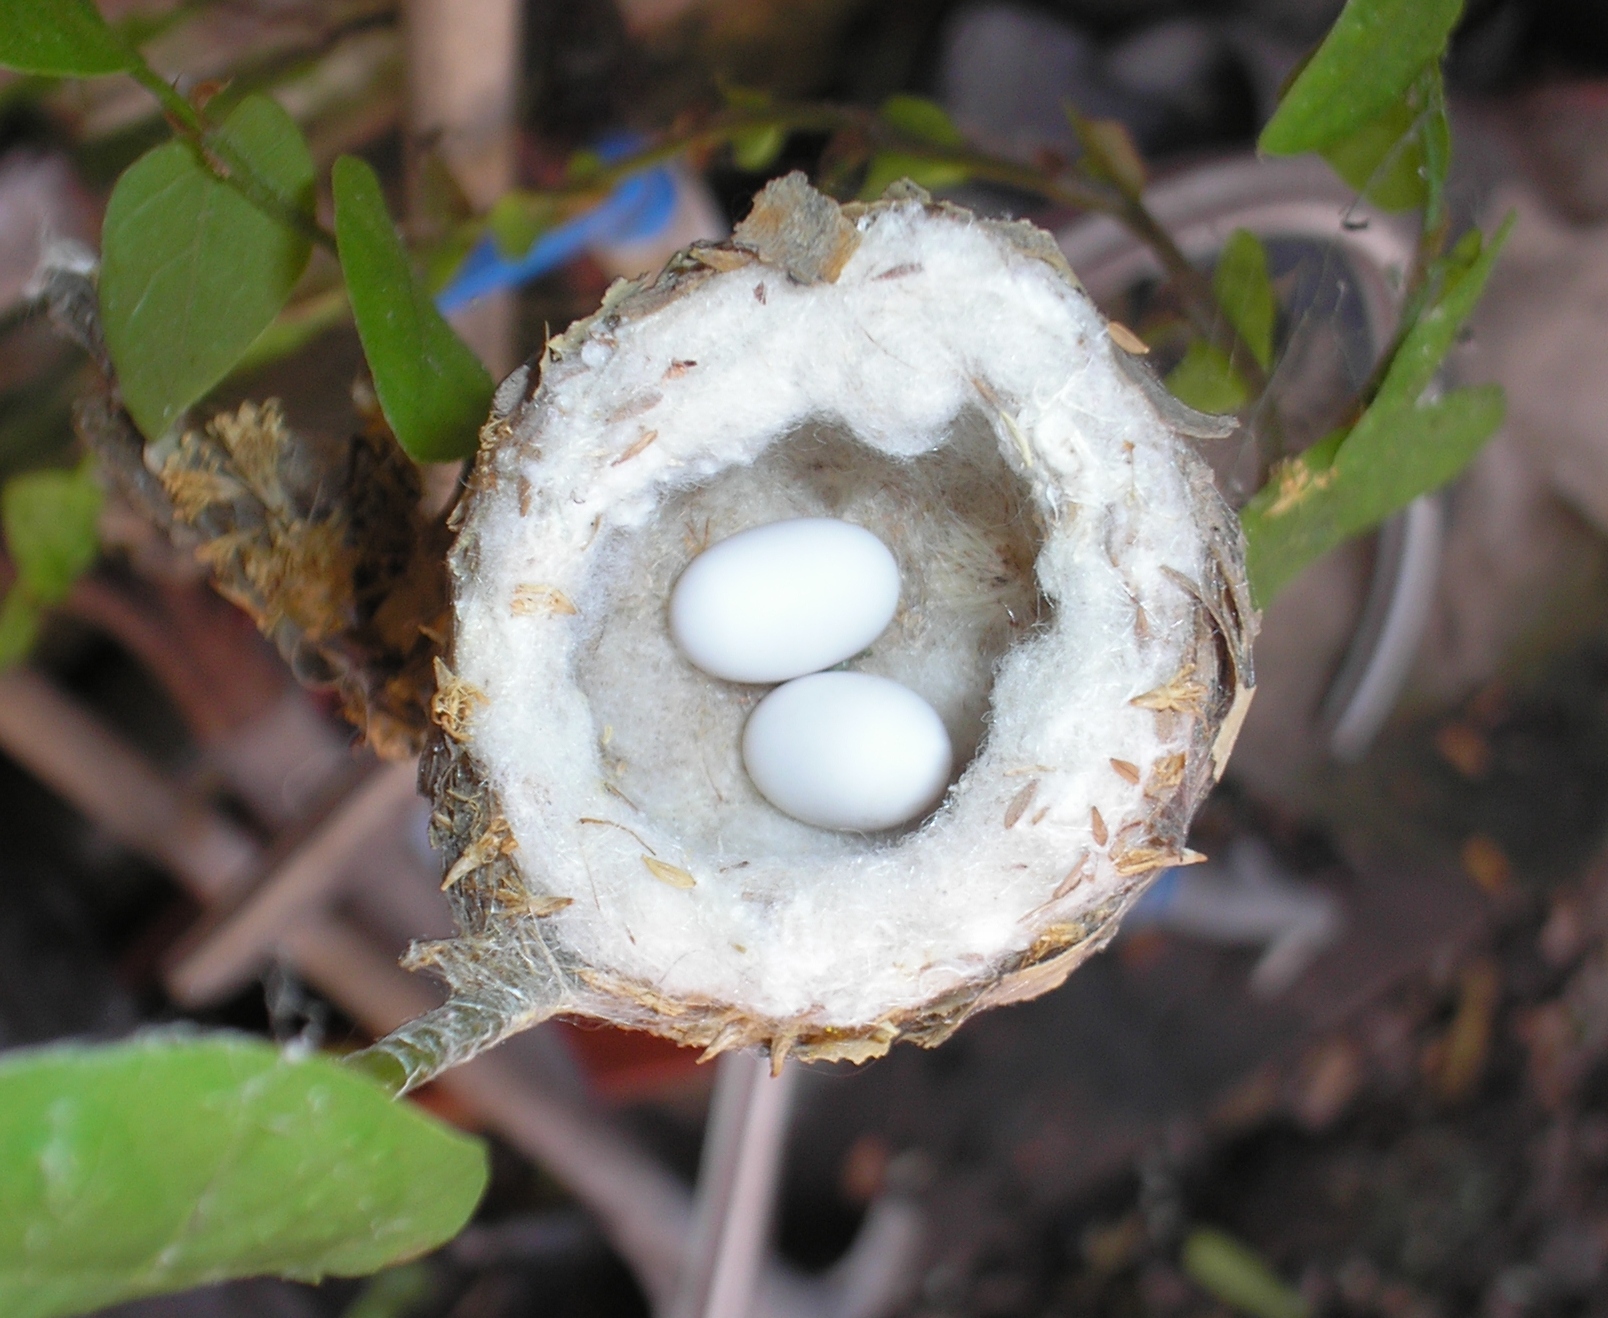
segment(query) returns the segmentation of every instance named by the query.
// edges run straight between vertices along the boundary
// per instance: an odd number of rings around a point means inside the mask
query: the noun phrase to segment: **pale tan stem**
[[[521,6],[517,0],[407,0],[405,8],[411,219],[421,220],[420,160],[436,152],[477,212],[486,210],[515,183],[516,114],[521,60]],[[453,317],[453,323],[498,379],[517,365],[515,303],[512,294],[498,294],[481,299]]]
[[[331,810],[298,838],[294,837],[251,891],[237,904],[219,904],[201,921],[174,951],[167,974],[168,989],[180,1003],[189,1006],[218,1001],[245,986],[268,959],[275,937],[320,907],[382,831],[395,827],[402,810],[416,799],[416,766],[409,761],[378,765]]]
[[[441,1076],[438,1081],[487,1124],[573,1189],[596,1217],[610,1241],[631,1266],[651,1297],[663,1304],[673,1291],[691,1227],[691,1197],[679,1181],[635,1145],[624,1133],[516,1073],[500,1055],[483,1055]],[[400,969],[362,936],[335,917],[301,921],[285,933],[280,944],[307,980],[380,1035],[429,1010],[438,999],[429,983]]]
[[[248,876],[257,857],[257,846],[247,834],[193,798],[176,790],[159,770],[46,679],[25,668],[0,674],[0,748],[122,844],[163,864],[201,901],[220,901],[236,891]]]

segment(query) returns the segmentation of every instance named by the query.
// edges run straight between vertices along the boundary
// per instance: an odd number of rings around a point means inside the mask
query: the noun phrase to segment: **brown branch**
[[[767,129],[857,136],[875,149],[893,150],[923,163],[956,167],[975,179],[1031,194],[1073,210],[1106,214],[1121,224],[1150,249],[1177,292],[1191,326],[1206,340],[1225,353],[1257,398],[1265,391],[1269,378],[1220,309],[1209,279],[1190,261],[1138,195],[1101,180],[1067,171],[1056,173],[963,146],[951,146],[905,134],[872,111],[854,107],[788,103],[760,109],[727,109],[675,131],[628,157],[596,168],[565,184],[529,194],[535,199],[602,200],[615,185],[634,174],[693,152],[725,145],[741,135]]]
[[[74,418],[79,437],[98,459],[102,474],[141,513],[209,567],[216,590],[248,613],[305,685],[332,688],[340,694],[346,715],[385,759],[417,754],[428,729],[428,705],[434,691],[433,665],[447,631],[449,606],[445,556],[449,536],[442,518],[428,518],[420,511],[420,474],[374,413],[365,429],[329,451],[289,432],[276,402],[218,415],[202,430],[189,430],[157,461],[122,407],[100,334],[93,284],[84,272],[57,268],[41,282],[52,320],[86,348],[102,370],[102,385],[80,399]]]

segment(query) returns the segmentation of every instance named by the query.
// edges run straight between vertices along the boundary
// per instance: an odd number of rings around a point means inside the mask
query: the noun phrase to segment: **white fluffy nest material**
[[[485,433],[454,554],[456,635],[436,704],[442,734],[423,766],[462,936],[410,954],[449,980],[451,1001],[382,1043],[415,1082],[516,1029],[561,1012],[654,1031],[713,1051],[762,1044],[773,1057],[870,1059],[902,1036],[931,1046],[975,1010],[1044,993],[1105,942],[1153,873],[1187,860],[1186,828],[1225,760],[1253,686],[1242,537],[1185,435],[1223,435],[1223,422],[1180,409],[1112,339],[1049,237],[1027,224],[984,221],[903,185],[878,204],[840,207],[795,176],[770,184],[729,243],[685,251],[657,279],[615,285],[600,311],[549,344],[536,376],[523,369],[503,384]],[[932,816],[893,834],[853,835],[814,829],[776,812],[744,777],[739,744],[745,716],[764,692],[697,671],[671,645],[665,609],[676,576],[705,545],[745,528],[797,515],[840,517],[875,531],[899,560],[905,590],[894,623],[852,667],[896,678],[925,697],[946,721],[957,751],[955,781]]]

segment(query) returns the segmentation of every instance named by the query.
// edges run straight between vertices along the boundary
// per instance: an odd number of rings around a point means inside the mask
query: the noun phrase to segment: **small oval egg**
[[[914,691],[888,678],[856,672],[826,672],[795,679],[773,690],[751,713],[743,735],[743,754],[746,771],[761,794],[776,808],[803,822],[831,830],[876,831],[905,823],[927,812],[944,793],[952,766],[952,747],[946,730],[936,711]]]
[[[898,606],[900,574],[892,553],[873,533],[851,523],[830,518],[798,518],[758,526],[721,540],[696,558],[681,575],[670,597],[669,620],[673,640],[692,663],[713,676],[745,683],[782,682],[835,665],[862,651],[885,629]]]

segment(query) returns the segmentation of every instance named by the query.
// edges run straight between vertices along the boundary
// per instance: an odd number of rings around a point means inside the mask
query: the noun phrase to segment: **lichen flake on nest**
[[[431,703],[431,719],[453,741],[461,743],[467,741],[469,721],[476,709],[488,703],[486,695],[476,687],[458,678],[438,655],[433,662],[436,687]]]
[[[203,428],[186,430],[169,450],[142,448],[168,501],[172,534],[193,534],[193,551],[209,567],[216,589],[248,613],[308,684],[334,686],[346,714],[383,758],[401,759],[419,752],[427,726],[425,711],[433,686],[430,663],[445,637],[449,604],[444,564],[445,527],[422,516],[418,473],[376,413],[344,446],[313,446],[290,431],[277,399],[216,414]]]
[[[488,821],[483,831],[467,844],[457,859],[448,869],[441,883],[442,891],[449,890],[469,873],[487,866],[496,860],[512,856],[518,850],[518,844],[505,817],[497,815]]]
[[[236,527],[199,544],[197,554],[213,573],[220,590],[250,614],[266,634],[273,635],[288,622],[312,642],[324,641],[350,623],[356,551],[349,543],[338,508],[314,509],[287,488],[280,457],[294,451],[279,402],[273,399],[260,406],[246,401],[233,413],[217,413],[201,432],[187,430],[158,473],[179,517],[202,528],[210,520]]]
[[[732,244],[753,253],[762,262],[785,272],[802,285],[835,282],[860,244],[860,233],[835,202],[810,187],[803,174],[795,172],[775,181],[761,192],[748,216],[733,229]]]

